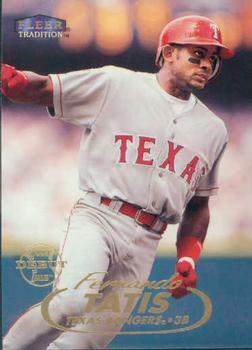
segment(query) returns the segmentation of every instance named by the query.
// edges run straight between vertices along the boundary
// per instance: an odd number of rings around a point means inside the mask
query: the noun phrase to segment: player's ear
[[[166,60],[170,61],[172,60],[172,56],[174,49],[175,48],[170,45],[167,45],[163,47],[162,52],[163,59]]]

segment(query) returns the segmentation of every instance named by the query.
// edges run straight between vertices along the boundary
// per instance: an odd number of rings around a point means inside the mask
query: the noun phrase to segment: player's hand
[[[2,70],[1,79],[2,85],[1,90],[4,96],[15,99],[17,97],[22,96],[29,82],[27,76],[22,72],[15,69],[15,67],[6,64],[2,64]]]
[[[172,279],[171,284],[175,286],[175,284],[179,286],[173,289],[168,289],[172,296],[177,299],[182,297],[190,293],[186,288],[189,287],[195,288],[196,286],[197,279],[197,275],[194,268],[193,267],[188,261],[178,261],[176,265],[176,271],[178,274]]]

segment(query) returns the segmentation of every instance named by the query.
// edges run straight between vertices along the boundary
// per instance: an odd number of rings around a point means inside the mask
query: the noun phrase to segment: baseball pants
[[[149,277],[161,235],[139,225],[132,219],[118,212],[121,202],[113,200],[109,208],[101,203],[101,197],[94,193],[84,191],[74,207],[69,218],[67,230],[59,251],[59,259],[67,262],[60,271],[56,271],[54,290],[68,289],[63,293],[59,293],[51,302],[49,309],[51,318],[64,327],[68,327],[69,317],[81,317],[88,301],[84,295],[102,293],[102,299],[98,299],[98,307],[111,291],[109,287],[100,290],[99,282],[91,286],[91,279],[103,283],[107,281],[134,281],[145,282]],[[41,305],[39,304],[31,307],[15,322],[4,338],[3,345],[3,350],[21,350],[92,349],[105,349],[123,325],[106,322],[77,324],[73,329],[80,332],[67,331],[63,332],[52,327],[45,321],[41,314]],[[126,303],[125,293],[141,293],[142,289],[124,288],[118,287],[112,290],[119,296],[120,302],[120,311],[116,316],[128,317],[137,301],[132,306],[130,311],[125,309],[121,304]],[[111,316],[111,309],[107,308],[98,314],[105,320],[107,316]],[[94,308],[89,316],[97,317]],[[83,281],[88,275],[90,281]],[[78,288],[74,289],[78,284]]]

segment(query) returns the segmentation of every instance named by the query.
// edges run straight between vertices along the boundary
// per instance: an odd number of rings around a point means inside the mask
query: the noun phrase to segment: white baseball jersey
[[[98,293],[98,288],[91,291],[88,285],[80,282],[87,275],[100,273],[100,280],[109,281],[146,281],[149,276],[161,235],[138,224],[124,215],[117,215],[117,211],[101,204],[100,196],[120,199],[137,205],[154,214],[159,214],[171,224],[180,221],[184,207],[195,194],[199,196],[207,196],[217,193],[217,174],[219,162],[227,141],[227,133],[223,122],[205,107],[195,96],[191,95],[189,101],[183,101],[169,95],[161,88],[154,74],[138,73],[115,67],[106,67],[50,76],[53,82],[54,108],[48,111],[55,117],[80,126],[84,128],[80,149],[80,163],[79,167],[80,187],[83,191],[70,214],[65,235],[61,242],[59,259],[68,263],[57,275],[54,287],[66,291],[50,302],[50,316],[54,321],[67,326],[68,316],[86,317],[91,315],[84,311],[87,304],[86,293]],[[131,310],[125,315],[124,306],[118,313],[106,308],[102,324],[89,323],[77,324],[74,328],[75,332],[60,332],[52,328],[42,316],[40,305],[34,305],[25,312],[11,328],[4,340],[4,349],[101,349],[106,347],[124,324],[107,322],[108,317],[115,314],[117,319],[128,317]],[[125,293],[129,293],[128,289],[121,288],[115,290],[121,303],[125,303]],[[99,300],[100,305],[111,291],[107,288]],[[136,290],[130,288],[130,293],[141,292]],[[84,333],[74,333],[80,330]]]
[[[53,85],[54,111],[49,109],[50,115],[76,125],[84,127],[80,148],[79,181],[81,190],[88,191],[93,191],[105,197],[120,199],[140,206],[150,213],[159,214],[169,223],[176,223],[180,221],[184,207],[193,196],[210,196],[216,193],[218,188],[217,179],[218,166],[227,141],[227,132],[223,122],[192,94],[189,101],[180,100],[166,93],[159,84],[155,74],[136,72],[121,68],[110,66],[97,69],[84,70],[58,75],[50,75]]]

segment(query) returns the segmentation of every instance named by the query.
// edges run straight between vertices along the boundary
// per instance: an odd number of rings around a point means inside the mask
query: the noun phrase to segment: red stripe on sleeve
[[[62,95],[62,84],[59,76],[57,73],[58,82],[59,80],[60,95],[60,105],[61,113],[60,117],[64,116],[63,115],[63,110]]]

